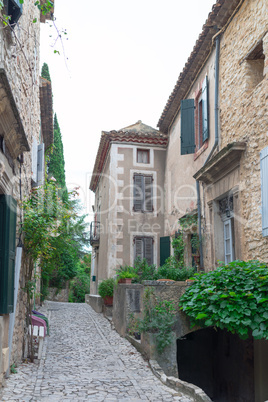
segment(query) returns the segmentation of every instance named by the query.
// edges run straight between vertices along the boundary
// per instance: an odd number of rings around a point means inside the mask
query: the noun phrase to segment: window
[[[167,258],[170,257],[170,237],[168,236],[163,236],[165,237],[160,237],[160,266],[164,265]]]
[[[152,185],[153,181],[153,177],[150,175],[138,174],[134,174],[134,189],[133,193],[134,197],[134,205],[133,207],[134,211],[145,212],[152,212],[153,210],[153,187]]]
[[[262,212],[262,232],[263,236],[268,236],[268,146],[262,150],[260,154],[260,160],[261,182],[261,192]]]
[[[148,265],[152,265],[153,263],[153,238],[151,237],[140,237],[138,236],[134,238],[134,259],[140,258],[141,260],[146,259]]]
[[[34,185],[39,186],[44,184],[44,179],[45,159],[45,147],[44,143],[42,143],[38,145],[36,140],[34,137],[32,147],[32,180],[34,184]]]
[[[0,197],[0,314],[9,314],[13,312],[14,306],[14,285],[15,263],[15,252],[16,230],[16,216],[17,202],[10,196],[1,194]]]
[[[190,154],[194,153],[203,146],[204,142],[209,138],[209,131],[208,108],[208,80],[207,75],[202,84],[202,88],[195,99],[186,99],[181,101],[181,155]]]
[[[139,149],[137,149],[137,163],[141,163],[148,164],[150,163],[150,155],[149,150]]]
[[[22,14],[22,5],[19,0],[4,0],[5,12],[9,17],[10,15],[10,25],[13,25],[17,23]]]
[[[233,234],[234,227],[233,222],[233,218],[223,221],[224,225],[224,250],[225,260],[225,264],[227,264],[235,260],[234,251],[234,232]]]
[[[255,87],[263,80],[264,74],[264,60],[265,58],[263,50],[263,42],[262,39],[246,57],[246,84],[247,88],[252,90]]]

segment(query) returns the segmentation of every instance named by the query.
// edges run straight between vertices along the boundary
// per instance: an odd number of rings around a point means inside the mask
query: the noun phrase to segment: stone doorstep
[[[172,388],[179,392],[181,392],[189,396],[194,398],[196,402],[212,402],[211,400],[205,393],[202,389],[194,385],[195,384],[188,383],[179,379],[174,377],[170,377],[166,376],[156,360],[149,360],[149,364],[152,371],[160,380],[163,384]]]

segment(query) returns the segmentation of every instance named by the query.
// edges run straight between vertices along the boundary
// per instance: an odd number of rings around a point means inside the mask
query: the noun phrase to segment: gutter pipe
[[[219,94],[219,66],[220,44],[220,37],[218,32],[215,36],[216,49],[215,62],[215,93],[214,104],[215,126],[215,141],[213,146],[203,166],[208,162],[212,155],[218,145],[219,139],[219,104],[218,100]],[[200,254],[200,267],[202,270],[204,266],[203,255],[202,233],[201,220],[201,209],[200,188],[200,184],[199,180],[196,180],[197,199],[198,217],[198,231],[200,242],[200,248],[199,246]]]

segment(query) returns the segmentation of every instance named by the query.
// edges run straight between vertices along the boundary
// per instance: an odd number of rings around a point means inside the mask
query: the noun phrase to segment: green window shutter
[[[0,314],[8,314],[13,312],[14,304],[14,281],[15,259],[16,228],[16,215],[17,203],[11,196],[5,195],[0,195]]]
[[[165,262],[168,257],[170,257],[170,237],[168,236],[164,236],[166,237],[160,237],[160,266],[164,265]]]
[[[261,193],[262,213],[262,235],[266,237],[267,235],[268,237],[268,145],[267,147],[263,149],[260,153],[260,161],[261,183]]]
[[[209,110],[208,105],[208,80],[207,76],[206,76],[203,82],[202,87],[202,128],[203,138],[203,142],[209,138],[209,125],[208,114]]]
[[[145,197],[144,204],[144,210],[147,212],[152,212],[153,210],[153,188],[152,186],[153,180],[152,176],[144,176],[144,199]]]
[[[195,153],[195,135],[194,114],[195,107],[194,104],[194,99],[186,99],[181,101],[181,155],[190,154]]]

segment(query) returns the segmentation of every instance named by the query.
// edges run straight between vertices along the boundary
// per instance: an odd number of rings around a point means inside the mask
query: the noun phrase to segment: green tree
[[[51,76],[50,78],[49,68],[47,63],[44,63],[41,70],[41,76],[51,82]]]
[[[56,113],[54,116],[54,140],[53,149],[50,155],[48,172],[50,177],[52,176],[56,179],[56,183],[59,190],[61,196],[64,202],[67,202],[68,198],[68,195],[66,187],[65,170],[65,164],[62,137]]]

